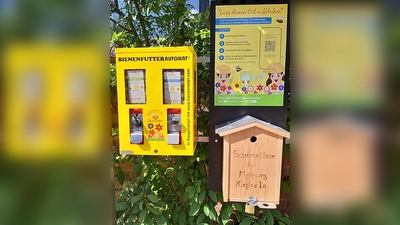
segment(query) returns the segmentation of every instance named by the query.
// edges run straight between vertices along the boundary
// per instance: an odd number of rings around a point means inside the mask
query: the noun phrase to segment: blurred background
[[[292,128],[294,135],[292,142],[293,146],[293,176],[296,181],[293,189],[293,196],[292,219],[302,224],[400,224],[400,218],[396,210],[400,204],[398,190],[399,186],[398,171],[398,102],[398,54],[400,35],[399,23],[400,19],[398,12],[399,1],[368,1],[362,2],[350,1],[308,1],[291,5],[291,72]]]
[[[107,1],[57,1],[39,0],[35,1],[15,0],[0,0],[0,38],[1,98],[0,147],[0,224],[70,224],[109,224],[111,216],[111,202],[110,172],[111,162],[108,131],[109,123],[108,67],[109,15]]]

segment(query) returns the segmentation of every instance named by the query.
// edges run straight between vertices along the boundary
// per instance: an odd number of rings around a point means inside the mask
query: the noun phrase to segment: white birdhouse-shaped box
[[[283,148],[284,138],[290,138],[290,133],[282,128],[247,115],[245,116],[216,126],[216,133],[223,137],[223,194],[225,202],[246,202],[253,206],[258,206],[261,208],[274,208],[279,205],[280,193]]]

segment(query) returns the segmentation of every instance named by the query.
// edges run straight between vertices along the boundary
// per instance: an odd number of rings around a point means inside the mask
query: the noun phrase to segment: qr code
[[[268,52],[275,51],[276,47],[276,41],[265,41],[265,52]]]

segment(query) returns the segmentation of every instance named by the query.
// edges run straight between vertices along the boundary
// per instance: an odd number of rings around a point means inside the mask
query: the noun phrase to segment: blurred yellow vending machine
[[[120,152],[124,154],[145,155],[176,155],[189,156],[193,155],[196,147],[195,136],[197,135],[196,122],[197,94],[197,57],[193,47],[187,46],[183,47],[143,48],[121,48],[116,50],[117,85]]]

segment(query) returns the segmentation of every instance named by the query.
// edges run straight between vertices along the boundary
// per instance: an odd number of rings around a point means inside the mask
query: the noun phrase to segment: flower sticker
[[[272,84],[274,85],[271,85],[271,89],[274,90],[276,90],[278,86],[276,84]]]
[[[217,88],[220,87],[220,83],[216,83],[216,86]]]
[[[224,85],[219,88],[223,91],[227,90],[226,89],[226,86]]]
[[[245,93],[246,94],[250,93],[246,90]]]
[[[277,88],[281,91],[284,90],[284,86],[282,85],[281,85]]]
[[[222,94],[222,92],[220,91],[218,91],[217,94]]]
[[[148,126],[149,129],[151,129],[155,126],[151,123],[149,123]]]
[[[261,84],[257,86],[257,90],[259,91],[263,90],[263,86]]]
[[[265,86],[264,89],[265,92],[269,92],[270,91],[270,87],[269,86]]]
[[[242,87],[242,91],[245,92],[247,90],[246,87]]]
[[[241,86],[239,82],[234,82],[232,86],[235,92],[240,92],[241,90]]]
[[[247,90],[250,92],[253,92],[254,88],[253,86],[248,86]]]
[[[256,91],[252,92],[255,94],[258,94],[258,92]]]
[[[155,131],[154,130],[150,130],[150,134],[152,137],[155,133]]]
[[[232,87],[230,86],[229,85],[227,89],[229,90],[232,90]]]
[[[161,124],[157,124],[155,129],[158,131],[161,131],[162,129],[162,125]]]

